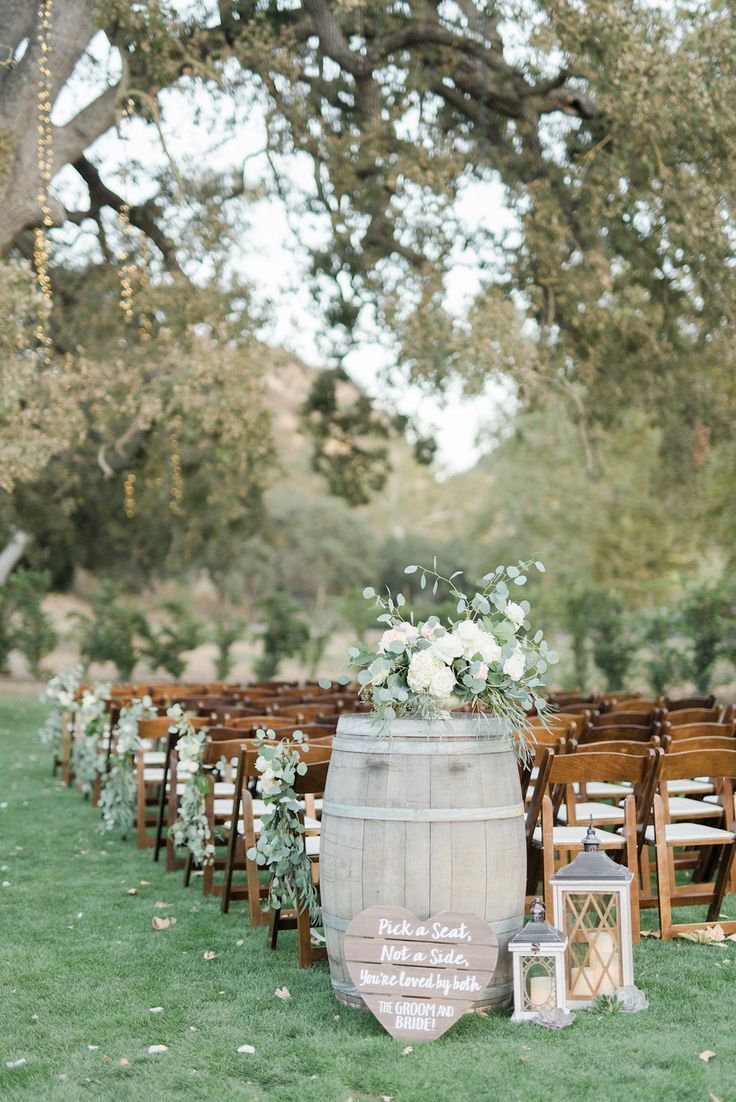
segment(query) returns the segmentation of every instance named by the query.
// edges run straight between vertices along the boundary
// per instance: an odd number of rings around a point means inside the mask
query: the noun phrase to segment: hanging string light
[[[136,502],[135,493],[136,475],[131,472],[126,477],[124,483],[124,506],[126,517],[131,520],[136,515]]]
[[[176,415],[172,421],[172,426],[169,438],[170,454],[170,494],[169,507],[171,512],[178,516],[183,515],[183,485],[181,463],[181,457],[179,451],[179,438],[178,434],[181,427],[182,420],[180,415]]]
[[[50,38],[52,18],[52,0],[41,0],[39,9],[38,40],[40,57],[37,90],[37,159],[39,178],[37,198],[41,209],[41,224],[34,229],[34,264],[40,291],[47,303],[51,302],[52,290],[49,272],[49,253],[46,231],[53,223],[50,205],[50,185],[52,176],[53,142],[51,119],[52,101],[52,75],[50,67]],[[36,335],[41,357],[47,366],[50,362],[51,339],[49,334],[47,318],[45,312],[38,320]]]

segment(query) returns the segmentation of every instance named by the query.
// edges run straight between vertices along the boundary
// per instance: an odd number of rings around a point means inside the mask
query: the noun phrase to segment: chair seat
[[[305,815],[304,824],[307,830],[319,832],[321,825],[319,821]],[[308,853],[310,852],[309,848],[310,840],[315,838],[319,841],[319,833],[314,834],[309,834],[305,836],[305,847]],[[262,821],[257,816],[254,820],[254,831],[256,835],[260,834],[262,827]],[[238,824],[238,834],[242,836],[244,833],[244,825],[241,818]],[[229,831],[231,823],[229,819],[221,824],[224,830]]]
[[[144,766],[164,766],[166,757],[165,752],[153,751],[144,751],[143,756]]]
[[[144,765],[143,776],[144,783],[163,783],[164,772],[163,768],[153,767],[145,767]]]
[[[581,848],[588,826],[588,824],[575,826],[553,826],[553,845],[557,848]],[[596,829],[596,836],[599,841],[601,849],[622,849],[625,844],[624,838],[605,830]],[[542,827],[536,827],[533,833],[533,839],[534,843],[541,846],[542,842]]]
[[[715,792],[715,786],[708,780],[694,778],[692,779],[685,779],[671,780],[667,782],[667,790],[670,795],[680,796],[697,795],[703,795]]]
[[[734,840],[734,833],[700,823],[693,823],[681,822],[665,824],[665,833],[666,843],[673,846],[682,845],[729,843]],[[645,835],[646,841],[653,844],[655,840],[655,828],[651,826],[646,828]]]
[[[576,817],[579,823],[587,823],[591,816],[594,822],[624,823],[625,819],[624,809],[614,805],[589,801],[584,801],[576,805]],[[563,805],[559,811],[559,818],[564,824],[567,819],[567,808]]]
[[[586,796],[592,801],[604,799],[624,798],[631,794],[632,790],[630,785],[605,782],[588,782],[586,785]]]
[[[706,817],[717,818],[722,813],[722,809],[704,801],[692,799],[687,797],[674,797],[669,800],[670,819],[694,819]]]
[[[307,855],[311,857],[320,855],[320,835],[310,835],[305,838],[305,848]]]

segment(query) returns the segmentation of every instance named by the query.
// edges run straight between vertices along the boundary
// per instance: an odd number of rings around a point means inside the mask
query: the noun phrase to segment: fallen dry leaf
[[[726,940],[726,936],[722,927],[718,924],[712,927],[706,927],[692,931],[686,931],[676,935],[677,937],[697,943],[702,944],[718,944]]]
[[[195,1032],[197,1031],[197,1027],[192,1025],[189,1026],[189,1031],[191,1032]]]
[[[213,951],[205,951],[203,955],[203,959],[207,961],[211,960],[216,959],[218,954]]]
[[[243,1054],[255,1054],[255,1047],[251,1045],[245,1044],[238,1047],[237,1052]]]
[[[152,928],[157,931],[166,929],[170,927],[172,923],[172,919],[168,917],[164,917],[154,916],[152,919]]]
[[[124,1058],[120,1058],[119,1063],[122,1066],[127,1066],[129,1065],[129,1061],[128,1059],[123,1057]]]
[[[274,993],[276,997],[283,1000],[287,1000],[291,997],[288,988],[284,986],[276,989]]]
[[[18,1068],[24,1066],[27,1062],[25,1058],[21,1058],[14,1061],[6,1061],[6,1067],[9,1069],[13,1069]]]
[[[150,882],[146,880],[140,880],[139,882],[141,886],[150,886]]]
[[[165,909],[171,905],[163,901],[156,901],[153,905],[158,909]]]
[[[154,1008],[149,1008],[149,1012],[152,1013],[159,1013],[163,1012],[164,1007],[152,1007]]]
[[[404,1056],[409,1055],[409,1054],[413,1053],[413,1047],[411,1046],[407,1046],[402,1050],[401,1055]]]
[[[151,1045],[148,1049],[148,1054],[157,1054],[164,1053],[168,1051],[168,1047],[164,1045]]]
[[[642,930],[639,935],[643,938],[650,938],[661,939],[661,931],[656,931]]]
[[[699,1054],[699,1059],[706,1063],[710,1061],[710,1059],[714,1057],[716,1053],[710,1050],[705,1050]]]
[[[244,939],[241,938],[236,941],[236,946],[240,947],[240,946],[244,945]]]
[[[95,1045],[88,1045],[87,1047],[90,1052],[98,1051],[99,1050],[99,1046]]]
[[[132,896],[137,895],[137,889],[133,887],[127,889],[127,894]]]

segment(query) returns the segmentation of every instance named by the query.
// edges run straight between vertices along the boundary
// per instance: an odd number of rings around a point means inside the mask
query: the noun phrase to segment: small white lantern
[[[535,899],[530,910],[530,922],[510,940],[508,947],[513,960],[514,994],[514,1012],[511,1020],[517,1021],[534,1019],[540,1014],[549,1014],[565,1008],[565,968],[564,957],[567,941],[564,935],[545,920],[545,908],[541,899]]]
[[[565,1005],[568,1010],[591,1005],[599,995],[612,996],[620,987],[633,985],[633,957],[630,900],[630,890],[633,874],[626,866],[616,863],[599,849],[599,842],[591,822],[583,842],[583,849],[570,864],[558,870],[549,881],[553,887],[554,921],[566,935]]]

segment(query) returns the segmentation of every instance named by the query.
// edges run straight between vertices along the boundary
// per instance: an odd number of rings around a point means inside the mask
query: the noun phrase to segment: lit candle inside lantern
[[[615,981],[617,958],[616,946],[612,935],[606,931],[601,931],[597,933],[592,933],[589,938],[594,955],[592,957],[592,969],[596,993],[602,995],[612,995],[615,991],[617,985]]]
[[[595,970],[590,967],[576,967],[572,973],[570,991],[570,996],[583,999],[591,999],[596,995],[595,986],[596,982],[595,977]]]
[[[531,977],[529,981],[529,1001],[532,1007],[543,1007],[548,1001],[552,993],[552,978],[548,975],[537,976]]]

